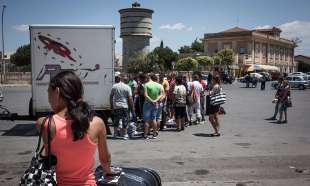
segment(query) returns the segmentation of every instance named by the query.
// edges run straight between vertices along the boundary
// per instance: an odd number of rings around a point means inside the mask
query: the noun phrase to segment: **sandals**
[[[279,124],[283,124],[287,123],[287,120],[279,121],[279,120],[275,123]]]
[[[220,137],[220,133],[212,133],[214,134],[210,134],[210,137]]]

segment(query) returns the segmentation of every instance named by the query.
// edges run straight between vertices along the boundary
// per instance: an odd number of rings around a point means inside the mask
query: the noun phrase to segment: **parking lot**
[[[292,90],[293,107],[288,110],[288,124],[276,124],[263,119],[272,115],[275,106],[271,103],[275,90],[270,88],[270,83],[267,83],[266,91],[261,91],[257,88],[243,88],[244,84],[236,83],[222,86],[228,97],[228,101],[224,106],[227,114],[220,117],[221,129],[221,137],[215,138],[206,137],[212,130],[208,121],[203,124],[186,128],[184,132],[178,132],[169,131],[160,133],[158,139],[148,140],[108,140],[109,146],[112,156],[112,163],[117,166],[136,167],[148,167],[158,171],[162,179],[164,185],[172,186],[205,185],[216,186],[245,185],[249,186],[276,185],[295,185],[306,186],[310,185],[309,173],[310,165],[310,135],[310,117],[309,113],[310,107],[310,90]],[[0,185],[6,186],[17,185],[18,180],[29,163],[37,140],[35,134],[34,121],[10,121],[0,120],[0,145],[1,149],[0,160]],[[11,111],[23,114],[27,113],[30,87],[11,87],[5,89],[5,103]],[[100,162],[96,159],[96,163]]]

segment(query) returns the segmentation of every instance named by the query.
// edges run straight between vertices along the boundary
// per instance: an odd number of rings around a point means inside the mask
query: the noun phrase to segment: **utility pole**
[[[3,5],[2,8],[2,23],[1,21],[2,29],[2,71],[3,69],[2,78],[1,80],[3,81],[0,83],[5,83],[6,75],[5,63],[4,54],[5,56],[4,51],[4,25],[3,27],[4,23],[3,25],[4,21],[4,11],[6,7],[6,5]]]

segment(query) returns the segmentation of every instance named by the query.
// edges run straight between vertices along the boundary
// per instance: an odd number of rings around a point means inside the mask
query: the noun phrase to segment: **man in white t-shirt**
[[[116,83],[112,86],[112,89],[110,95],[110,104],[114,118],[113,120],[114,128],[114,135],[116,138],[119,129],[120,124],[120,120],[122,123],[122,132],[124,136],[124,139],[128,139],[127,128],[127,127],[129,123],[129,109],[133,111],[133,104],[132,93],[131,89],[128,85],[123,82],[123,79],[121,75],[118,76],[114,78]]]
[[[192,118],[194,111],[196,115],[196,121],[200,123],[201,119],[202,115],[201,117],[200,102],[200,96],[203,92],[203,88],[200,82],[199,81],[199,77],[196,73],[193,77],[193,82],[188,82],[188,90],[190,93],[190,94],[194,93],[195,94],[197,99],[196,100],[193,104],[188,107],[188,110],[190,119],[190,123],[194,122],[193,121],[193,118]]]

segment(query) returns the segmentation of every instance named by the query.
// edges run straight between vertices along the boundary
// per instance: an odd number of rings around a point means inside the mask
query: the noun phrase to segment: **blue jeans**
[[[144,121],[156,121],[157,109],[156,105],[152,103],[148,102],[150,101],[145,101],[143,107],[143,117]]]
[[[277,101],[277,104],[276,102],[274,113],[273,118],[276,118],[277,115],[279,110],[279,101]]]

